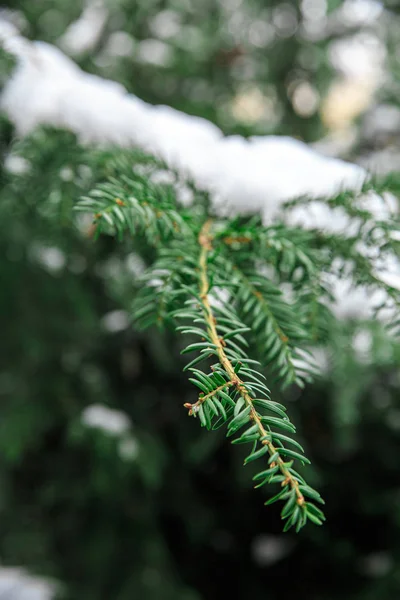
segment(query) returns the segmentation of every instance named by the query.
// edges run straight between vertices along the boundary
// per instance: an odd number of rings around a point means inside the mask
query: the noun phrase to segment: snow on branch
[[[0,44],[17,57],[17,68],[3,90],[0,106],[15,125],[18,133],[24,136],[41,123],[73,130],[83,144],[117,145],[124,147],[138,147],[161,158],[185,177],[191,178],[198,188],[209,192],[216,212],[222,215],[262,213],[264,223],[271,223],[281,212],[282,205],[294,198],[304,196],[309,199],[308,204],[292,208],[285,217],[290,223],[306,227],[317,227],[334,233],[347,232],[350,226],[349,217],[318,199],[332,196],[342,190],[360,190],[368,175],[362,167],[335,158],[323,156],[300,141],[287,137],[274,136],[254,137],[248,140],[239,136],[224,136],[220,129],[205,119],[188,115],[166,106],[153,106],[128,93],[122,85],[84,72],[56,47],[42,42],[31,42],[19,36],[15,29],[7,23],[0,21]],[[345,281],[336,287],[337,309],[342,316],[360,311],[364,317],[370,314],[371,304],[376,301],[368,296],[368,292],[358,289],[356,295],[351,295]],[[380,277],[389,279],[393,286],[400,287],[400,271],[398,259],[394,259],[390,266],[379,265]],[[372,194],[367,198],[368,208],[376,219],[382,218],[382,198]],[[385,208],[388,218],[394,207],[389,206]]]
[[[239,136],[224,136],[218,127],[204,119],[188,115],[166,106],[153,106],[128,93],[121,85],[83,72],[57,48],[42,42],[29,42],[21,38],[4,24],[0,26],[0,38],[8,50],[17,56],[19,63],[15,73],[6,86],[0,104],[23,136],[39,124],[48,124],[67,128],[75,132],[83,143],[115,144],[126,147],[137,146],[158,156],[185,175],[193,179],[199,188],[211,192],[215,207],[220,211],[262,212],[268,221],[275,215],[280,204],[296,196],[306,195],[311,198],[333,195],[341,189],[358,189],[367,175],[361,167],[319,154],[300,141],[287,137],[269,136],[246,139]]]

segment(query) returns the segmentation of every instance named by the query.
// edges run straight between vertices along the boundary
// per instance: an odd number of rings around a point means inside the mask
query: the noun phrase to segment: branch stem
[[[198,240],[201,248],[199,263],[199,274],[200,296],[205,317],[208,333],[212,342],[216,347],[219,360],[228,375],[231,382],[245,402],[250,408],[250,418],[257,425],[262,445],[268,446],[268,451],[271,457],[279,453],[279,449],[274,446],[272,442],[268,439],[270,432],[266,430],[257,411],[254,406],[252,398],[247,390],[244,382],[235,371],[231,361],[227,356],[224,350],[223,343],[218,333],[216,324],[217,322],[213,312],[209,297],[208,258],[210,251],[212,251],[212,240],[211,231],[212,221],[208,219],[203,226],[200,232]],[[280,471],[285,478],[281,486],[289,485],[296,495],[297,505],[302,506],[305,501],[303,496],[299,488],[299,483],[295,477],[289,471],[281,457],[279,456],[271,466],[277,465]]]
[[[184,404],[185,408],[189,408],[189,416],[197,413],[201,405],[206,401],[216,395],[221,391],[225,390],[233,385],[233,381],[227,381],[227,382],[219,386],[209,393],[199,397],[199,398],[194,404],[186,403]]]

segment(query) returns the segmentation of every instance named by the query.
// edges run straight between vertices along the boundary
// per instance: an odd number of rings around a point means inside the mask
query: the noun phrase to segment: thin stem
[[[184,404],[184,407],[189,409],[189,416],[194,415],[198,412],[201,405],[206,401],[216,395],[221,391],[225,390],[225,389],[235,384],[231,381],[229,381],[219,386],[209,393],[199,397],[197,401],[193,404],[187,403]]]
[[[200,296],[202,303],[208,333],[212,342],[216,348],[219,360],[228,375],[230,380],[246,403],[250,408],[249,418],[257,425],[262,445],[267,445],[270,456],[276,455],[279,451],[268,438],[269,432],[265,429],[257,412],[254,407],[252,398],[248,392],[244,382],[235,371],[231,362],[224,351],[223,342],[218,334],[216,326],[217,322],[212,310],[208,293],[209,289],[208,268],[208,255],[212,248],[212,237],[210,233],[212,223],[209,219],[203,226],[200,232],[198,240],[201,247],[199,267]],[[281,457],[278,457],[270,467],[277,465],[282,474],[285,478],[281,486],[289,485],[295,493],[297,498],[297,503],[300,507],[304,504],[305,500],[299,488],[299,484],[297,480],[289,471]]]

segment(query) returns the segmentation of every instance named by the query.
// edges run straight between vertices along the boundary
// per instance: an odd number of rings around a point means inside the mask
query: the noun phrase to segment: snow
[[[237,136],[225,137],[217,126],[204,119],[186,114],[166,106],[153,106],[130,94],[120,85],[83,72],[56,47],[40,42],[28,42],[17,36],[15,32],[3,32],[0,26],[0,39],[5,37],[5,44],[19,59],[19,65],[3,92],[1,104],[21,135],[25,135],[39,124],[49,124],[67,128],[75,132],[83,143],[117,144],[128,147],[135,145],[160,157],[183,174],[193,179],[200,188],[211,192],[215,208],[222,212],[251,212],[262,211],[266,221],[274,217],[281,203],[300,195],[315,197],[333,194],[343,188],[358,188],[366,176],[365,169],[334,158],[322,156],[300,141],[287,137],[270,136],[247,139]]]
[[[122,331],[128,328],[130,323],[129,315],[126,311],[122,310],[114,310],[104,315],[101,321],[103,327],[107,332],[114,333]]]
[[[251,550],[253,559],[256,564],[261,567],[264,567],[272,565],[278,562],[290,554],[294,547],[294,542],[283,535],[281,536],[269,535],[261,534],[254,538],[251,544]]]
[[[30,575],[21,568],[0,567],[0,597],[5,599],[22,600],[50,600],[55,597],[55,586],[46,580],[37,578]]]
[[[90,428],[99,429],[106,433],[111,435],[120,436],[128,432],[131,427],[131,423],[130,419],[126,413],[108,407],[102,404],[92,404],[84,409],[81,416],[81,420],[83,424]]]
[[[95,47],[99,40],[106,24],[108,16],[108,11],[102,3],[97,1],[91,0],[87,5],[78,19],[70,25],[63,35],[60,40],[60,44],[70,55],[80,55],[91,50]]]
[[[29,42],[19,36],[13,27],[0,21],[0,40],[18,59],[17,69],[6,85],[1,98],[1,106],[15,125],[19,135],[25,135],[40,124],[49,124],[66,128],[75,132],[83,144],[115,144],[125,147],[137,146],[161,158],[182,175],[193,180],[198,188],[209,192],[215,212],[222,215],[262,213],[263,223],[268,224],[281,215],[281,205],[294,198],[304,196],[310,199],[306,206],[294,208],[285,217],[291,224],[306,227],[317,227],[331,232],[351,234],[355,226],[341,209],[330,209],[321,199],[335,194],[342,190],[359,190],[369,174],[362,167],[331,157],[325,156],[298,140],[288,137],[275,136],[253,137],[247,140],[239,136],[224,136],[220,129],[207,120],[180,112],[168,106],[153,106],[128,93],[121,85],[83,72],[57,48],[42,42]],[[357,306],[362,313],[373,305],[366,291],[352,291],[344,281],[346,289],[339,285],[334,285],[340,314],[346,313],[345,306],[353,313]],[[379,277],[399,287],[400,273],[399,260],[395,259],[388,270],[380,264]],[[381,218],[383,213],[381,197],[370,195],[363,199],[374,218]],[[190,193],[177,194],[187,204],[190,200]],[[386,208],[385,218],[394,207]]]
[[[30,255],[33,260],[37,261],[40,265],[51,273],[56,273],[62,270],[66,266],[67,259],[63,251],[56,247],[50,247],[35,243],[30,247]]]

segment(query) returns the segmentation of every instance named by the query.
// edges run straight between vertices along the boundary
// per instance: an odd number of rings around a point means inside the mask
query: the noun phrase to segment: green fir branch
[[[399,228],[395,222],[372,224],[370,213],[351,204],[349,195],[341,195],[330,202],[331,206],[343,206],[351,217],[359,220],[358,235],[327,234],[318,230],[304,230],[284,224],[263,226],[259,217],[209,220],[207,198],[196,194],[190,211],[177,204],[173,186],[154,184],[150,176],[154,169],[160,168],[157,161],[141,157],[139,170],[123,161],[112,167],[112,176],[97,185],[78,205],[77,210],[94,213],[96,233],[103,231],[122,237],[126,233],[140,238],[153,247],[154,261],[136,283],[138,291],[133,304],[133,314],[138,327],[173,323],[179,333],[191,339],[181,353],[195,355],[184,367],[198,391],[196,402],[184,404],[190,415],[198,418],[202,426],[210,430],[225,426],[233,444],[252,444],[245,464],[264,458],[265,466],[254,476],[255,488],[274,483],[281,488],[266,504],[281,500],[285,502],[281,514],[285,522],[284,530],[294,527],[298,531],[309,521],[321,525],[325,516],[315,503],[324,503],[319,494],[309,486],[293,466],[297,462],[308,464],[302,446],[290,436],[297,432],[288,417],[284,406],[272,400],[258,361],[248,355],[249,340],[254,342],[262,362],[283,386],[291,384],[302,386],[316,375],[315,361],[308,347],[328,340],[335,318],[328,307],[333,298],[329,287],[329,275],[350,278],[354,284],[387,291],[388,302],[398,302],[398,292],[380,281],[375,271],[376,230],[380,236],[378,244],[382,257],[393,255],[398,243],[392,233]],[[400,329],[396,317],[391,325],[393,333]],[[289,297],[282,292],[282,283],[289,288]]]
[[[213,427],[213,420],[217,419],[215,426],[225,422],[228,426],[228,436],[235,435],[242,427],[247,429],[231,443],[240,444],[252,443],[252,449],[244,462],[245,465],[262,457],[268,458],[266,468],[255,476],[256,487],[276,483],[283,489],[266,503],[285,500],[281,515],[286,520],[284,531],[294,526],[298,532],[308,520],[321,525],[324,519],[322,511],[311,501],[323,502],[317,491],[309,487],[293,467],[294,459],[304,463],[310,462],[303,456],[301,446],[295,441],[276,430],[294,433],[295,429],[287,416],[283,406],[273,401],[260,373],[252,368],[253,361],[249,360],[245,353],[228,347],[227,338],[219,333],[219,318],[225,315],[231,324],[233,338],[246,329],[232,310],[222,304],[214,308],[210,294],[209,258],[212,251],[211,221],[207,221],[199,234],[200,248],[197,290],[193,290],[193,298],[186,302],[191,312],[177,310],[174,316],[201,321],[196,314],[196,305],[201,309],[203,325],[202,342],[189,345],[183,352],[200,351],[202,358],[216,357],[218,362],[212,365],[212,372],[208,374],[190,367],[196,377],[190,379],[201,391],[199,398],[195,404],[184,404],[191,415],[198,415],[202,425],[209,429]],[[282,441],[296,446],[297,450],[288,449]]]
[[[75,207],[76,211],[94,214],[94,230],[97,235],[104,232],[112,235],[116,235],[121,239],[126,231],[132,235],[143,234],[150,245],[162,245],[166,240],[176,237],[190,234],[190,229],[182,212],[178,210],[175,195],[168,187],[152,183],[149,178],[141,175],[134,171],[129,176],[119,171],[117,176],[110,176],[106,182],[99,183],[87,196],[83,197]]]

